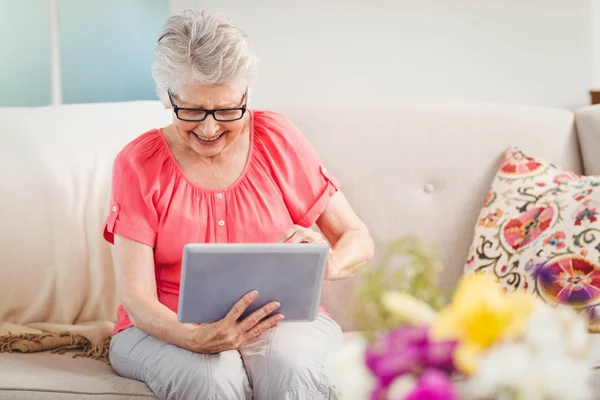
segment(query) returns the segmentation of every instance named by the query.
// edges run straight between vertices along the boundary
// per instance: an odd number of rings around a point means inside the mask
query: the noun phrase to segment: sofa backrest
[[[576,122],[581,151],[584,174],[588,175],[600,175],[600,105],[594,105],[581,108],[576,113]]]
[[[513,145],[580,173],[581,165],[571,111],[493,104],[440,103],[400,105],[392,109],[273,109],[287,115],[310,140],[328,167],[342,181],[343,189],[355,209],[368,225],[376,241],[383,244],[407,234],[416,234],[436,247],[444,269],[441,279],[443,286],[452,287],[460,275],[478,213],[505,147]],[[96,320],[114,320],[117,303],[111,248],[101,237],[102,224],[108,209],[112,160],[122,146],[146,130],[170,123],[170,113],[157,102],[131,102],[127,103],[64,106],[27,109],[0,108],[0,181],[3,185],[0,200],[0,247],[3,277],[0,281],[0,321],[22,324],[42,321],[68,323]],[[355,279],[342,282],[328,283],[325,290],[325,305],[349,330]]]
[[[382,251],[386,242],[411,234],[418,235],[426,242],[435,246],[443,268],[439,283],[446,288],[452,288],[460,276],[473,236],[473,231],[486,194],[506,148],[512,145],[577,172],[582,172],[573,114],[568,110],[496,104],[442,103],[401,105],[388,110],[360,109],[282,109],[311,141],[328,167],[342,182],[342,188],[357,212],[365,221]],[[328,283],[325,295],[334,314],[349,318],[342,312],[353,296],[356,279],[343,282]]]

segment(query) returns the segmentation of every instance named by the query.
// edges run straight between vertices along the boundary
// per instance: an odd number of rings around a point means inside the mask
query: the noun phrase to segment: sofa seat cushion
[[[147,386],[143,383],[119,377],[110,366],[98,361],[84,358],[73,358],[71,354],[60,355],[47,352],[39,353],[0,353],[0,399],[99,399],[156,398]]]
[[[156,398],[147,386],[140,382],[119,377],[110,366],[95,360],[80,358],[73,358],[71,354],[60,355],[45,352],[41,353],[0,353],[0,399],[99,399]],[[367,399],[372,380],[362,360],[366,341],[358,332],[346,332],[344,336],[344,343],[329,367],[332,378],[346,399]]]
[[[156,398],[147,386],[140,382],[119,377],[110,366],[98,361],[82,358],[73,358],[71,353],[60,355],[44,352],[40,353],[0,353],[0,399],[99,399]],[[333,380],[346,397],[359,399],[367,398],[371,380],[363,362],[363,355],[365,343],[363,336],[356,332],[346,332],[344,336],[344,344],[330,366]]]
[[[38,399],[150,399],[156,398],[145,384],[117,376],[111,367],[101,362],[82,358],[72,358],[70,354],[57,355],[46,352],[25,354],[15,353],[0,353],[0,399],[17,399],[21,400]],[[331,377],[345,399],[360,400],[368,398],[370,390],[374,381],[365,367],[363,355],[366,343],[362,335],[356,332],[346,332],[344,336],[344,344],[330,366]],[[600,366],[600,334],[593,334],[593,343],[590,349],[594,365]],[[600,369],[595,369],[590,377],[594,390],[595,399],[600,400]]]

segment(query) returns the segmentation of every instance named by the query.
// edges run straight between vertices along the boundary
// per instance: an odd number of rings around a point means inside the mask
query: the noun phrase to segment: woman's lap
[[[172,345],[166,344],[136,328],[130,328],[114,336],[110,351],[111,363],[120,376],[143,381],[162,399],[199,398],[239,398],[272,399],[338,399],[337,393],[327,377],[326,362],[341,343],[342,333],[338,325],[327,316],[320,313],[316,321],[308,323],[283,323],[278,327],[264,334],[239,352],[231,351],[213,355],[196,354]]]
[[[337,398],[333,385],[328,379],[328,374],[326,368],[327,361],[342,341],[342,332],[338,324],[323,314],[319,314],[316,321],[308,323],[284,323],[263,335],[240,351],[253,387],[255,398],[260,399],[303,398],[326,399]]]

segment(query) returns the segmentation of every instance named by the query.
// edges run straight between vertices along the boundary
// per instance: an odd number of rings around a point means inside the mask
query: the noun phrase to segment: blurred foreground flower
[[[565,306],[553,308],[545,304],[536,308],[527,320],[519,340],[497,343],[481,356],[477,370],[462,386],[462,398],[467,400],[494,398],[503,395],[511,399],[543,400],[554,399],[584,400],[591,398],[589,382],[593,366],[589,359],[590,337],[587,331],[587,319]]]
[[[436,317],[436,311],[426,303],[406,293],[402,293],[394,291],[388,291],[383,294],[381,299],[384,307],[393,315],[403,320],[407,323],[416,325],[432,323]]]
[[[519,292],[507,294],[491,276],[479,274],[465,276],[460,280],[450,303],[445,305],[445,297],[434,280],[440,269],[431,251],[414,238],[408,238],[395,244],[376,269],[367,272],[359,297],[359,327],[371,341],[365,351],[365,363],[373,378],[371,400],[437,400],[448,399],[481,400],[499,399],[508,400],[584,400],[590,398],[590,377],[592,366],[589,359],[592,347],[586,316],[568,307],[552,307],[534,296]],[[402,268],[394,268],[392,259],[398,255],[405,256]]]
[[[527,318],[538,303],[533,297],[525,294],[506,294],[493,279],[485,275],[471,275],[463,277],[459,283],[451,303],[441,311],[432,325],[432,337],[439,340],[455,339],[459,342],[455,357],[459,370],[468,375],[474,373],[480,354],[499,341],[510,339],[522,334]]]
[[[454,400],[459,398],[453,384],[450,376],[438,370],[430,369],[423,372],[414,389],[406,396],[404,400]]]
[[[372,393],[372,400],[392,399],[394,395],[390,389],[396,381],[407,376],[415,379],[416,383],[411,392],[407,394],[411,399],[420,399],[429,397],[413,397],[423,393],[441,393],[444,397],[430,397],[433,399],[442,398],[451,400],[457,397],[449,377],[455,370],[453,358],[453,352],[457,344],[454,340],[440,341],[432,341],[429,337],[429,330],[427,326],[414,326],[406,325],[384,335],[366,350],[365,357],[366,364],[377,379],[377,385]]]

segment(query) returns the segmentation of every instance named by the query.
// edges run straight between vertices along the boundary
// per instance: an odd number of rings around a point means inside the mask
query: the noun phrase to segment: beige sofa
[[[436,246],[444,267],[441,283],[451,288],[459,277],[480,207],[504,149],[510,144],[580,173],[600,175],[600,108],[588,107],[575,114],[567,110],[509,105],[469,103],[401,104],[391,109],[273,109],[285,113],[305,133],[327,165],[341,180],[346,194],[379,243],[408,234],[417,234]],[[0,247],[2,275],[0,281],[0,334],[43,327],[37,323],[83,324],[90,321],[114,321],[117,304],[111,248],[101,237],[102,224],[107,213],[112,159],[122,146],[145,130],[167,124],[171,114],[155,101],[34,108],[0,108]],[[109,366],[97,360],[45,353],[0,354],[0,398],[29,399],[154,398],[146,385],[117,377]],[[365,372],[355,368],[362,347],[358,335],[347,333],[348,340],[334,368],[335,377],[347,398],[365,398]],[[354,280],[326,285],[324,303],[348,332],[353,329],[351,304]]]

